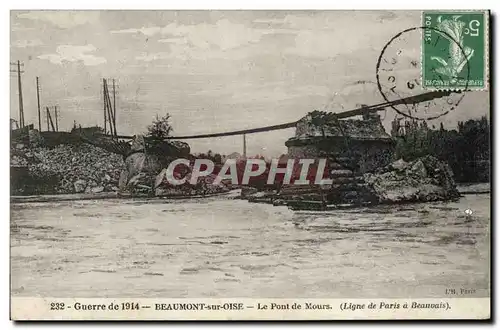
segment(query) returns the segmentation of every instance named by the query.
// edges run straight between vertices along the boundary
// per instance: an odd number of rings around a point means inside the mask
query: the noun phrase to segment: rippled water
[[[306,298],[375,297],[443,297],[445,288],[468,288],[477,290],[473,296],[489,296],[489,251],[490,197],[486,195],[467,195],[458,202],[387,206],[322,213],[290,211],[286,208],[237,200],[219,200],[215,199],[167,202],[111,200],[13,204],[11,212],[11,287],[13,296],[102,297],[298,297]],[[466,219],[463,211],[470,207],[474,212],[471,220]]]

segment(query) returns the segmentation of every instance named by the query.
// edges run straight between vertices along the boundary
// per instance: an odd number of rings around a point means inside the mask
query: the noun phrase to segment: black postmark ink
[[[380,93],[386,102],[390,103],[388,106],[404,117],[420,120],[432,120],[443,116],[455,109],[462,100],[468,88],[468,82],[470,75],[470,69],[469,62],[466,63],[466,69],[467,75],[465,81],[465,86],[458,91],[454,88],[447,89],[445,84],[442,89],[427,90],[422,88],[419,81],[421,77],[421,69],[418,73],[418,77],[405,77],[406,70],[416,70],[420,61],[413,59],[409,60],[406,67],[400,67],[406,65],[405,60],[404,48],[399,47],[399,42],[403,42],[408,43],[408,36],[412,34],[418,38],[420,46],[422,43],[422,31],[431,30],[435,30],[448,36],[448,33],[432,27],[414,27],[402,31],[389,40],[384,46],[377,61],[376,70],[376,77],[378,89]],[[419,97],[422,94],[428,93],[431,91],[436,91],[435,97],[431,98]],[[383,72],[388,71],[392,69],[391,75],[385,79]],[[451,40],[455,41],[465,57],[465,52],[458,42],[457,42],[450,36]],[[397,54],[401,60],[394,62],[395,57],[392,56]],[[444,82],[443,78],[436,73],[439,80]],[[408,101],[404,99],[409,97],[412,99]],[[394,99],[396,95],[399,99]],[[434,111],[434,113],[429,113],[429,111]],[[401,78],[397,75],[401,74]],[[418,117],[415,113],[419,113]]]

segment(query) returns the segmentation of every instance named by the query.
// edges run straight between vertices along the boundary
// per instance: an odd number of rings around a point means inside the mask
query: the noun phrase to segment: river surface
[[[447,288],[476,290],[469,297],[488,297],[489,291],[490,195],[466,195],[457,202],[416,204],[353,209],[326,213],[294,212],[286,208],[237,200],[210,199],[181,201],[109,200],[11,204],[11,291],[14,296],[76,297],[173,297],[322,298],[385,298],[444,297]],[[463,212],[469,208],[474,212],[468,219]]]

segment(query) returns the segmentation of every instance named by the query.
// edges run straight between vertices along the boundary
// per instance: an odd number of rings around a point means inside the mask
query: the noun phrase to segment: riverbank
[[[215,197],[236,198],[241,195],[241,189],[236,189],[226,192],[201,195],[176,195],[157,197],[153,197],[145,195],[141,196],[133,195],[129,193],[107,192],[85,194],[87,193],[77,194],[42,195],[24,196],[11,196],[10,200],[11,204],[26,203],[42,203],[70,201],[102,200],[123,199],[155,200],[171,200],[211,198]]]
[[[228,192],[203,195],[182,195],[162,197],[133,196],[128,193],[109,192],[93,193],[82,193],[49,195],[11,196],[10,201],[12,203],[46,202],[89,200],[116,199],[129,199],[136,198],[138,199],[145,198],[162,200],[175,199],[206,198],[211,197],[222,196],[236,198],[240,197],[241,193],[241,189],[234,189]],[[461,195],[480,194],[490,194],[490,183],[467,183],[465,184],[458,184],[457,189]]]
[[[491,192],[490,188],[490,184],[491,183],[488,182],[484,183],[467,183],[457,184],[457,188],[460,193],[460,194],[464,195],[469,194],[490,194]]]

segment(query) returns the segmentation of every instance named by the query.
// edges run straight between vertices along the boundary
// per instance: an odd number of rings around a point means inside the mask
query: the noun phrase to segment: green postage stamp
[[[440,89],[481,90],[488,88],[488,27],[489,11],[423,11],[422,57],[422,86],[427,89]]]

